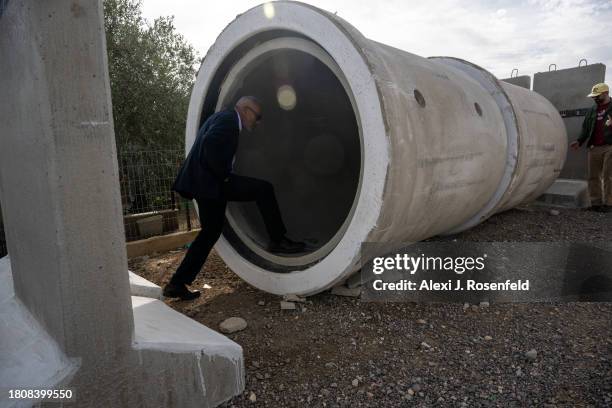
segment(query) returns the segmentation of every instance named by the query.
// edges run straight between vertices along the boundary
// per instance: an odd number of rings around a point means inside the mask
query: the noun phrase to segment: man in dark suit
[[[246,96],[239,99],[234,109],[217,112],[208,118],[200,129],[193,145],[181,168],[173,186],[174,190],[187,199],[195,199],[197,203],[202,229],[189,248],[182,262],[168,284],[164,287],[163,295],[167,297],[178,297],[184,300],[196,299],[201,293],[187,290],[187,285],[191,284],[204,264],[211,249],[221,234],[225,219],[225,210],[227,201],[255,201],[262,216],[270,241],[269,248],[270,252],[293,253],[304,251],[304,243],[294,242],[286,237],[286,231],[272,185],[266,181],[249,177],[239,176],[232,173],[234,159],[238,144],[239,133],[244,128],[251,132],[262,119],[262,106],[255,97]]]

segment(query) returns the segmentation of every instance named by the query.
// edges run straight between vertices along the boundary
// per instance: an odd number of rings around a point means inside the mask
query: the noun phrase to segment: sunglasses
[[[246,109],[250,110],[255,116],[256,118],[256,122],[260,122],[263,118],[263,115],[261,113],[257,113],[255,110],[250,107],[247,106]]]

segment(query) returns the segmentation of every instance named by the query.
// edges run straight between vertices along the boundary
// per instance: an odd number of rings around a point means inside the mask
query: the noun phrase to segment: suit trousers
[[[231,175],[223,185],[223,198],[219,199],[201,198],[196,198],[199,211],[201,230],[188,249],[186,255],[171,279],[172,283],[190,285],[195,279],[205,262],[212,248],[222,233],[225,222],[225,209],[228,201],[255,201],[264,222],[266,229],[271,241],[278,241],[285,235],[286,231],[275,195],[273,186],[268,181],[243,176]]]
[[[588,158],[589,180],[588,182],[591,205],[605,205],[612,206],[612,145],[604,145],[600,146],[593,146],[588,152]]]

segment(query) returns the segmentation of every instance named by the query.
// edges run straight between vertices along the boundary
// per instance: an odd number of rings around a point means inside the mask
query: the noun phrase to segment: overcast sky
[[[521,0],[517,1],[497,0],[483,1],[437,0],[433,1],[387,0],[309,0],[305,2],[335,13],[360,30],[366,37],[424,57],[439,55],[459,57],[484,67],[500,78],[509,77],[513,68],[517,68],[520,75],[532,75],[536,72],[548,71],[549,64],[556,64],[559,69],[575,67],[583,57],[590,64],[600,62],[607,66],[606,80],[610,84],[612,65],[612,0]],[[225,26],[239,14],[263,2],[246,0],[221,0],[213,1],[183,0],[172,2],[165,0],[143,0],[143,16],[150,21],[159,16],[175,16],[175,27],[196,49],[202,57]]]

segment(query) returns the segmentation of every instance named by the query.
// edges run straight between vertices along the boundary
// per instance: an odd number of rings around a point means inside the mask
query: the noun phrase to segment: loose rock
[[[223,333],[230,334],[239,331],[244,330],[247,326],[247,322],[243,319],[239,317],[231,317],[221,322],[219,326],[219,330]]]
[[[281,300],[280,305],[281,310],[294,310],[296,309],[296,305],[292,302],[282,301]]]
[[[534,349],[532,349],[525,353],[525,357],[529,360],[531,361],[535,361],[537,357],[537,351]]]
[[[306,298],[293,294],[288,294],[290,295],[285,295],[283,298],[284,301],[289,302],[298,302],[302,303],[306,302]]]
[[[350,297],[359,297],[361,293],[361,287],[349,288],[343,285],[339,285],[332,288],[331,293],[332,295]]]

